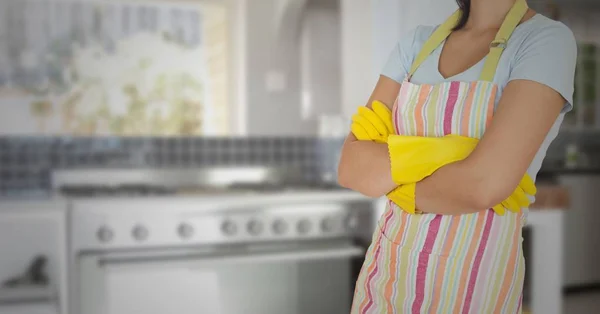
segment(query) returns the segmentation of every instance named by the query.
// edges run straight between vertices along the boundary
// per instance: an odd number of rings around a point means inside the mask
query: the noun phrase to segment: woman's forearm
[[[381,197],[398,186],[392,181],[388,149],[387,144],[376,143],[369,141],[362,141],[354,140],[352,135],[344,145],[339,163],[338,174],[338,182],[343,186],[371,197]]]
[[[494,201],[489,198],[491,194],[486,191],[487,182],[489,182],[485,172],[478,171],[477,168],[465,161],[462,161],[447,165],[439,169],[429,177],[416,184],[416,207],[423,212],[428,213],[447,215],[451,215],[468,214],[491,208]]]
[[[386,144],[381,144],[369,141],[358,141],[356,137],[351,133],[347,138],[341,154],[338,170],[338,182],[345,187],[354,190],[371,197],[380,197],[397,187],[392,180],[390,167],[389,152]],[[389,110],[398,96],[401,86],[396,80],[381,75],[367,103],[367,107],[370,108],[372,103],[376,100],[388,105]]]

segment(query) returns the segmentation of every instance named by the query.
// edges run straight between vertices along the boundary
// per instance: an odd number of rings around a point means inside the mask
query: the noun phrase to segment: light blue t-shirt
[[[528,170],[528,174],[535,178],[540,168],[548,147],[557,135],[565,114],[572,109],[574,89],[574,78],[577,55],[577,47],[575,38],[571,30],[562,23],[537,14],[517,27],[509,40],[498,65],[494,81],[499,86],[496,106],[501,97],[503,89],[512,80],[523,79],[535,81],[551,87],[563,96],[566,102],[562,112],[550,131]],[[413,62],[425,42],[438,26],[419,26],[402,37],[393,50],[382,72],[383,75],[401,83],[409,72]],[[484,64],[485,58],[475,65],[462,73],[445,79],[439,72],[438,68],[439,58],[443,48],[443,43],[424,61],[411,78],[411,82],[418,84],[433,84],[449,81],[474,81],[479,80]]]

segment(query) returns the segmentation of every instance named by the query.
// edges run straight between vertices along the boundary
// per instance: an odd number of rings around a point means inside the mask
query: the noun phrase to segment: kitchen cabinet
[[[560,314],[563,306],[562,289],[563,288],[562,271],[564,267],[563,260],[564,253],[563,236],[565,234],[562,225],[564,218],[568,213],[563,212],[566,208],[554,208],[553,206],[546,208],[531,208],[528,219],[527,227],[530,236],[529,251],[524,253],[526,254],[526,262],[533,267],[527,267],[526,274],[530,282],[526,287],[528,300],[524,300],[524,307],[527,309],[532,309],[534,314]]]
[[[59,312],[56,306],[51,304],[40,303],[42,304],[15,305],[0,306],[0,314],[58,314]]]
[[[0,288],[0,314],[60,314],[60,305],[57,301],[56,295],[53,288],[24,288],[20,289],[6,288]]]
[[[46,313],[66,313],[66,239],[66,203],[58,201],[16,201],[14,202],[0,202],[0,250],[1,254],[0,267],[0,314],[25,313],[29,314]],[[41,272],[48,278],[48,285],[28,284],[29,279],[27,270],[34,259],[39,256],[43,256],[47,261]],[[14,281],[8,286],[7,281]]]
[[[600,283],[600,249],[600,229],[597,225],[600,220],[600,211],[598,207],[600,203],[600,195],[597,191],[600,186],[600,175],[586,175],[576,174],[560,176],[560,184],[570,188],[571,208],[565,215],[564,222],[565,236],[564,240],[565,254],[564,282],[567,287],[573,287],[591,285]]]

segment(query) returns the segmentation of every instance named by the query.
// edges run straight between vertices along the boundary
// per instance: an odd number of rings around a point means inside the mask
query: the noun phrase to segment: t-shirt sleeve
[[[382,70],[381,75],[388,77],[400,83],[404,80],[410,70],[415,53],[414,51],[415,47],[415,38],[419,30],[419,26],[405,33],[395,46]]]
[[[508,81],[522,79],[534,81],[548,86],[558,92],[566,101],[562,111],[564,113],[572,109],[574,89],[575,72],[577,56],[577,46],[575,38],[572,32],[569,28],[562,24],[558,24],[549,26],[533,34],[527,39],[515,58]]]

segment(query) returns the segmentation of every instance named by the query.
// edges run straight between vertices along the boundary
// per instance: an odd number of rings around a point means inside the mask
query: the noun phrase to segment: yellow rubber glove
[[[450,163],[465,159],[474,149],[479,141],[476,139],[453,135],[437,138],[391,135],[388,140],[392,170],[392,176],[394,180],[401,187],[387,194],[389,198],[406,211],[411,214],[416,212],[414,201],[414,186],[409,186],[409,184],[418,182],[430,175],[441,167]],[[505,208],[515,213],[531,204],[527,195],[533,195],[537,192],[533,180],[526,174],[511,196],[493,208],[498,215],[505,215]]]
[[[358,140],[365,141],[374,141],[378,143],[386,143],[386,139],[384,134],[380,134],[376,128],[363,116],[359,114],[352,115],[352,121],[351,130]]]
[[[519,184],[509,198],[497,206],[501,205],[510,211],[515,213],[519,212],[523,208],[528,208],[531,202],[528,195],[535,196],[537,192],[537,189],[533,180],[527,173],[521,180]]]
[[[418,182],[427,177],[444,165],[465,159],[475,148],[478,143],[477,139],[453,135],[441,137],[433,137],[390,135],[388,138],[388,145],[391,163],[392,178],[396,184],[400,185]]]
[[[357,114],[353,115],[352,120],[353,122],[351,126],[352,133],[360,140],[368,140],[386,144],[388,136],[394,132],[391,112],[386,105],[378,101],[374,101],[372,104],[372,109],[365,107],[359,107]]]
[[[388,199],[389,199],[407,213],[412,214],[417,214],[421,211],[417,211],[415,203],[415,193],[416,183],[408,183],[410,184],[405,184],[398,187],[387,194]]]
[[[392,117],[391,112],[386,105],[378,101],[372,102],[372,111],[366,107],[360,107],[357,114],[352,117],[352,124],[351,129],[356,138],[363,141],[374,141],[380,143],[387,143],[388,136],[394,133]],[[398,187],[391,192],[387,194],[388,198],[406,211],[415,214],[414,203],[415,187],[416,183],[402,185]]]

